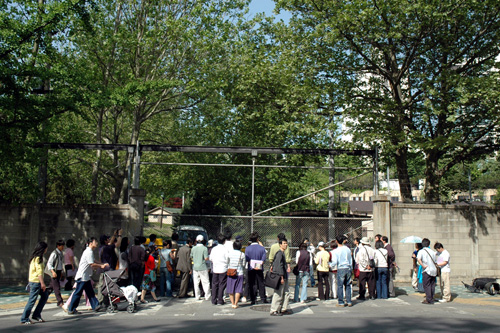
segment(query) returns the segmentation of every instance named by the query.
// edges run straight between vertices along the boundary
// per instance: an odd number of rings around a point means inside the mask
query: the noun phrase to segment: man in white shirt
[[[85,291],[93,310],[97,312],[101,306],[100,306],[91,283],[91,276],[94,268],[99,268],[104,269],[109,268],[109,264],[98,264],[94,262],[94,250],[100,245],[95,237],[91,237],[88,241],[88,245],[83,253],[80,261],[80,265],[76,274],[75,279],[77,285],[72,297],[71,302],[67,310],[69,314],[77,314],[78,312],[76,309],[80,302],[83,291]]]
[[[225,241],[224,235],[220,234],[218,236],[218,245],[212,249],[209,258],[212,263],[212,270],[213,274],[212,281],[212,305],[224,305],[224,291],[226,287],[227,281],[228,257],[228,251],[224,245]]]
[[[63,307],[64,302],[61,295],[60,288],[60,282],[62,277],[64,258],[63,251],[65,243],[63,240],[58,240],[56,243],[56,248],[51,254],[48,260],[46,267],[47,273],[51,278],[51,286],[53,289],[56,297],[58,307]]]
[[[450,265],[450,256],[449,252],[445,249],[442,244],[438,242],[434,245],[434,249],[438,252],[437,263],[438,267],[441,269],[441,277],[440,284],[442,299],[438,302],[451,302],[450,273],[451,272]]]
[[[369,298],[374,300],[376,295],[376,284],[375,273],[374,271],[375,267],[370,267],[370,260],[374,258],[375,254],[373,249],[371,248],[368,237],[363,237],[360,241],[355,259],[356,263],[358,263],[358,267],[360,272],[358,280],[359,286],[359,293],[358,300],[366,300],[365,296],[366,290],[365,284],[368,284]]]
[[[435,252],[430,249],[430,240],[425,237],[422,241],[423,248],[418,252],[417,259],[423,270],[422,277],[424,290],[427,297],[421,302],[424,304],[433,304],[434,302],[435,287],[437,272],[436,260],[436,256]]]

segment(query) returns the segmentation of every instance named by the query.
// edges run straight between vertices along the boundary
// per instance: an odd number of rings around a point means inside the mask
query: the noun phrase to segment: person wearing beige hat
[[[368,284],[368,288],[369,294],[370,299],[376,299],[376,283],[374,271],[374,267],[370,267],[370,260],[374,258],[375,254],[373,249],[371,248],[368,237],[363,237],[360,242],[358,251],[355,260],[358,263],[360,272],[358,281],[359,285],[359,293],[358,300],[366,300],[365,296],[366,290],[365,284]]]

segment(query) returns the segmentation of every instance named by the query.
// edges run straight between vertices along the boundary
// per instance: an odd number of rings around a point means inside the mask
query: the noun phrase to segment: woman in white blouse
[[[376,266],[376,291],[378,299],[388,299],[388,251],[384,247],[383,241],[377,241],[375,244],[375,254],[374,258]]]

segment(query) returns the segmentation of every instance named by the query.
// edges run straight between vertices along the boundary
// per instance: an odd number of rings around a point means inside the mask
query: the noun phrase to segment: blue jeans
[[[347,304],[352,304],[351,297],[352,291],[352,280],[351,282],[352,270],[349,268],[340,268],[337,272],[337,286],[338,304],[343,306],[344,302],[344,286],[346,293],[346,300]]]
[[[68,311],[70,312],[75,311],[78,306],[80,302],[81,297],[84,290],[90,302],[92,309],[96,309],[99,303],[95,295],[95,293],[90,280],[88,281],[83,281],[80,279],[76,281],[76,288],[73,294],[70,305],[69,304]]]
[[[310,265],[310,269],[308,274],[310,275],[311,285],[311,287],[314,287],[315,285],[314,273],[314,269],[313,265]]]
[[[310,278],[309,272],[302,272],[302,270],[296,278],[295,287],[294,297],[294,301],[297,302],[299,301],[299,294],[300,284],[302,283],[302,289],[300,293],[300,300],[302,301],[306,301],[307,299],[307,287],[308,281]]]
[[[160,296],[162,297],[166,296],[168,297],[172,297],[172,290],[174,278],[174,273],[169,272],[167,268],[165,267],[161,267],[160,270]]]
[[[29,298],[21,318],[22,323],[30,321],[29,316],[30,318],[31,311],[36,302],[38,295],[40,295],[40,299],[33,313],[33,318],[41,318],[41,313],[45,304],[46,304],[49,294],[47,291],[42,291],[40,283],[33,282],[29,282],[29,286],[30,290]]]
[[[380,267],[376,269],[376,286],[377,298],[382,299],[387,299],[388,297],[388,268]]]

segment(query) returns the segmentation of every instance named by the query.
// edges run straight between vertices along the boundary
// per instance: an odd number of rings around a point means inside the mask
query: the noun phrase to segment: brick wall
[[[414,244],[403,244],[399,241],[407,236],[413,235],[430,239],[432,249],[435,242],[441,242],[450,253],[451,275],[453,283],[470,281],[476,277],[500,277],[500,215],[498,210],[484,207],[471,207],[467,206],[419,204],[390,204],[390,238],[397,257],[397,261],[401,271],[396,280],[409,282],[412,265],[411,254],[414,248]],[[377,233],[377,226],[381,222],[376,222],[374,216],[374,232]]]
[[[93,236],[98,238],[103,234],[110,235],[115,229],[120,228],[124,230],[124,236],[128,236],[133,243],[133,237],[141,234],[144,220],[143,200],[145,193],[138,190],[137,196],[131,196],[131,205],[95,205],[73,206],[47,205],[0,205],[0,285],[23,284],[27,283],[29,265],[28,260],[37,242],[44,241],[49,245],[44,259],[48,259],[51,252],[55,247],[55,242],[60,239],[66,240],[71,238],[76,241],[75,254],[79,258],[84,249],[86,239]]]

